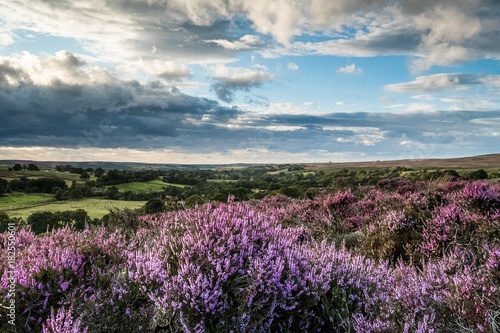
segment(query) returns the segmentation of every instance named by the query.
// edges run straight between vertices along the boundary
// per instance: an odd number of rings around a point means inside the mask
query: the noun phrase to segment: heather
[[[28,228],[18,227],[16,238],[16,260],[17,324],[19,332],[369,332],[499,332],[500,325],[500,186],[491,182],[458,180],[418,182],[396,178],[380,181],[376,185],[327,190],[309,199],[295,199],[282,195],[238,203],[230,196],[227,203],[210,203],[188,209],[143,216],[138,219],[124,214],[120,222],[78,230],[69,225],[37,236]],[[0,294],[3,303],[8,301],[7,259],[2,256]],[[1,235],[0,247],[6,248],[7,232]]]

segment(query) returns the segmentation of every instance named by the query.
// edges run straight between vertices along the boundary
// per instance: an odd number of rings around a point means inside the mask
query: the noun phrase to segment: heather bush
[[[343,249],[337,249],[324,242],[320,247],[305,240],[306,230],[301,227],[283,228],[275,217],[262,214],[246,204],[231,204],[217,207],[206,205],[201,209],[167,214],[155,218],[155,224],[163,223],[162,231],[149,240],[143,236],[144,250],[131,253],[129,265],[130,277],[142,284],[143,290],[156,290],[148,295],[155,304],[158,326],[181,329],[185,331],[206,331],[215,332],[234,331],[243,332],[306,331],[314,329],[336,330],[352,326],[353,315],[357,314],[366,321],[370,320],[372,312],[366,311],[383,300],[383,296],[379,296],[386,288],[380,280],[378,268],[372,263],[363,261],[362,257],[352,257]]]
[[[370,186],[331,193],[325,192],[313,198],[301,200],[279,195],[249,202],[212,203],[189,209],[139,217],[130,211],[113,213],[107,226],[79,231],[65,227],[37,237],[29,228],[18,227],[16,234],[16,280],[18,330],[49,333],[57,332],[318,332],[497,332],[500,325],[500,187],[488,182],[440,181],[412,184],[405,180],[392,179]],[[0,260],[0,303],[8,303],[8,262],[5,255]],[[7,248],[8,234],[0,235],[0,250]]]

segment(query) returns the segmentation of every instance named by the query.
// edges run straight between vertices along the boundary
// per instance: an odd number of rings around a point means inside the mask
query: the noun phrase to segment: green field
[[[129,191],[136,192],[155,192],[160,191],[169,184],[159,180],[152,180],[154,181],[140,182],[134,182],[115,185],[119,190],[121,192]]]
[[[53,195],[47,194],[36,194],[14,193],[6,194],[0,197],[0,210],[3,211],[15,209],[21,209],[29,207],[41,205],[54,201]]]
[[[6,213],[11,217],[17,217],[26,219],[33,213],[39,211],[52,211],[50,212],[84,209],[91,218],[101,218],[108,213],[110,209],[136,209],[142,207],[145,203],[145,201],[132,201],[112,200],[92,198],[87,198],[79,200],[63,201],[54,201],[46,202],[40,201],[29,207],[25,206],[21,208],[14,208],[6,209],[2,206],[4,197],[0,201],[0,210]]]
[[[30,170],[16,171],[11,171],[0,169],[0,178],[3,178],[7,180],[17,179],[24,176],[29,179],[40,178],[60,178],[64,180],[69,187],[73,181],[80,183],[85,182],[81,179],[79,174],[74,174],[63,172],[58,172],[54,170],[28,171]],[[91,176],[90,180],[95,179],[95,177]]]
[[[237,182],[238,182],[238,180],[226,179],[207,179],[207,182],[220,183]]]

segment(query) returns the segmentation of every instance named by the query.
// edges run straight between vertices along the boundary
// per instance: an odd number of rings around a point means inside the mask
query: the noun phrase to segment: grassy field
[[[79,174],[74,174],[62,172],[58,172],[54,170],[29,171],[28,170],[18,171],[9,171],[4,169],[0,169],[0,178],[3,178],[7,180],[17,179],[24,176],[29,179],[42,178],[60,178],[64,180],[69,187],[74,180],[78,183],[82,183],[85,182],[81,179]],[[95,179],[95,177],[91,177],[90,180]]]
[[[220,183],[234,182],[238,182],[238,180],[226,179],[207,179],[207,182]]]
[[[129,191],[136,192],[153,192],[160,191],[169,184],[166,183],[160,180],[152,180],[154,181],[140,182],[134,182],[115,185],[120,191],[121,192]]]
[[[142,207],[145,203],[145,201],[131,201],[113,200],[90,198],[85,198],[85,199],[66,201],[59,201],[43,202],[43,201],[28,207],[27,205],[21,208],[6,209],[1,206],[0,210],[4,211],[11,217],[17,217],[26,219],[33,213],[39,211],[51,211],[51,212],[82,209],[86,211],[91,218],[100,218],[108,213],[110,209],[136,209]]]
[[[49,194],[36,194],[14,193],[9,193],[11,194],[6,194],[0,197],[0,210],[3,211],[15,209],[22,209],[34,206],[38,206],[54,201],[53,195]]]

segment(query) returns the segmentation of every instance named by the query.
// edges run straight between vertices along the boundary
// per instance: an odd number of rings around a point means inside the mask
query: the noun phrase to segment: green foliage
[[[81,209],[73,211],[53,212],[46,211],[36,212],[28,216],[27,222],[35,234],[39,234],[66,226],[69,226],[77,230],[81,230],[85,229],[86,224],[94,224],[98,222],[98,220],[93,220],[88,216],[87,212]]]
[[[279,193],[280,193],[289,197],[294,198],[303,198],[304,196],[304,191],[300,188],[297,186],[291,185],[293,186],[284,187],[280,189]]]
[[[195,206],[196,205],[200,205],[204,203],[204,199],[199,195],[198,194],[194,194],[190,196],[185,200],[185,202],[186,206],[191,207]]]
[[[165,211],[165,204],[163,200],[156,198],[152,198],[147,201],[144,207],[144,213],[147,214],[152,214],[161,212]]]
[[[0,212],[0,233],[2,233],[8,230],[8,227],[9,223],[13,223],[17,225],[18,221],[19,223],[18,219],[13,218],[9,218],[9,216],[5,213],[4,212]]]
[[[138,212],[128,209],[121,210],[110,210],[109,214],[106,215],[102,218],[101,222],[111,230],[121,229],[129,236],[135,233],[135,232],[139,226]]]
[[[488,174],[485,170],[481,169],[480,169],[467,174],[466,178],[470,180],[481,180],[488,179]]]

